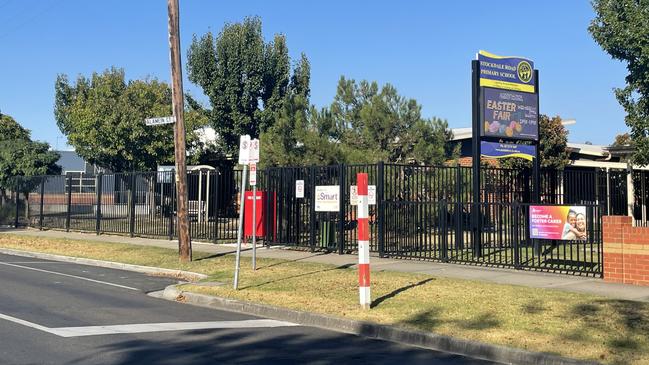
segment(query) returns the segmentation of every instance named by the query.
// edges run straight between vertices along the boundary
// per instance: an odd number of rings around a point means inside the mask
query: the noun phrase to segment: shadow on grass
[[[234,251],[229,251],[212,254],[192,260],[196,262],[215,258],[222,257],[227,255],[236,254],[236,250],[232,250]],[[242,247],[241,252],[252,250],[249,248],[243,249]]]
[[[307,260],[307,259],[328,254],[329,253],[324,252],[318,253],[308,256],[291,260],[287,260],[280,262],[275,263],[264,266],[261,266],[260,269],[273,267],[277,266],[284,265],[300,261]]]
[[[578,321],[582,324],[576,329],[561,335],[559,340],[598,341],[604,345],[608,352],[600,354],[598,360],[610,364],[622,364],[643,363],[649,360],[649,347],[647,337],[649,330],[649,304],[631,301],[602,299],[585,304],[575,305],[568,314],[571,320]]]
[[[247,289],[257,288],[266,285],[283,281],[312,275],[332,271],[337,270],[348,269],[356,264],[350,263],[349,264],[341,265],[336,267],[320,270],[312,271],[296,275],[284,277],[273,280],[271,280],[257,284],[247,286],[240,288],[240,290]]]
[[[377,298],[371,303],[370,308],[374,308],[384,301],[394,297],[399,294],[405,291],[425,284],[431,281],[435,280],[435,278],[427,278],[417,283],[411,284],[397,289],[387,294]]]

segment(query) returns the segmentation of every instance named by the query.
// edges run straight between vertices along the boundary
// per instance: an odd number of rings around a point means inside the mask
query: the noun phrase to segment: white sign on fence
[[[259,139],[252,139],[251,141],[250,139],[249,156],[249,163],[255,163],[259,162],[260,156],[260,143]]]
[[[249,160],[250,144],[250,136],[248,135],[242,135],[240,138],[239,158],[238,163],[241,164],[248,164]]]
[[[257,163],[250,163],[249,185],[252,186],[256,186],[257,171],[256,164]]]
[[[171,116],[166,116],[168,117],[151,118],[147,118],[145,119],[145,123],[147,126],[151,126],[167,124],[171,124],[175,123],[175,117]]]
[[[338,212],[340,208],[340,189],[339,185],[329,185],[325,186],[315,186],[315,211],[320,212]]]
[[[304,180],[296,180],[295,189],[295,197],[298,198],[304,198]]]
[[[376,205],[376,186],[374,185],[368,185],[368,205]],[[351,185],[350,188],[350,205],[357,205],[358,201],[357,185]]]

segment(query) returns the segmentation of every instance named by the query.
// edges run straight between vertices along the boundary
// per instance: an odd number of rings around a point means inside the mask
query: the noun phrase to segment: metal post
[[[514,267],[519,270],[521,266],[520,263],[520,236],[519,238],[520,232],[520,207],[518,202],[514,201],[512,205],[513,212],[514,218],[513,227],[514,253],[513,252],[514,260]]]
[[[214,197],[214,207],[213,211],[214,219],[214,243],[218,243],[218,235],[219,213],[219,191],[220,169],[216,169],[214,175],[214,182],[215,186]]]
[[[234,279],[234,289],[238,290],[239,272],[240,264],[241,246],[243,231],[244,223],[243,225],[244,218],[245,196],[245,189],[247,174],[246,164],[244,164],[243,169],[241,183],[240,198],[240,202],[239,223],[237,235],[237,242],[236,257]]]
[[[95,181],[96,191],[96,207],[97,205],[96,212],[96,233],[98,236],[101,232],[101,219],[102,215],[101,211],[102,199],[102,182],[103,178],[100,172],[96,177],[96,183]]]
[[[130,237],[134,237],[135,225],[135,172],[131,173],[130,183],[128,208],[129,210],[129,231]]]
[[[440,256],[443,262],[448,262],[448,228],[447,223],[448,211],[448,207],[446,199],[443,199],[439,202],[440,206],[439,213],[440,211],[440,221],[441,225],[440,230],[441,237],[440,248],[441,254]]]
[[[20,200],[19,193],[19,178],[18,176],[15,180],[15,187],[14,185],[15,193],[15,207],[16,205],[15,212],[15,218],[14,227],[18,229],[19,223],[19,198]]]
[[[170,200],[169,209],[169,223],[168,232],[169,240],[173,240],[174,234],[174,212],[176,211],[175,186],[175,180],[171,178],[170,189],[170,195],[169,202]],[[172,172],[175,176],[175,172],[171,171]]]
[[[540,160],[539,146],[538,141],[535,144],[535,155],[533,167],[534,169],[534,184],[535,188],[534,197],[536,203],[541,203],[541,188],[540,167],[541,169]],[[537,110],[540,110],[539,101],[539,74],[538,70],[534,70],[535,92],[537,100]],[[539,127],[537,121],[537,129]]]
[[[40,196],[39,217],[39,229],[41,230],[43,229],[44,213],[44,199],[45,181],[46,177],[41,177]]]
[[[315,166],[311,166],[309,172],[310,176],[310,180],[309,182],[311,186],[310,189],[311,193],[310,210],[310,237],[309,235],[310,242],[310,246],[311,252],[315,252],[315,234],[316,226],[315,221],[316,217],[315,206]],[[305,189],[306,192],[306,186]]]
[[[338,164],[339,196],[340,202],[339,206],[338,219],[339,220],[338,225],[339,234],[338,239],[338,252],[341,256],[344,252],[345,245],[344,240],[345,235],[344,232],[345,211],[346,207],[345,200],[345,189],[346,185],[345,174],[345,164]]]
[[[256,216],[257,194],[257,189],[256,184],[253,187],[253,191],[252,195],[253,195],[252,218],[252,249],[253,253],[252,262],[252,267],[253,271],[256,270],[256,241],[257,223]]]
[[[377,191],[376,190],[377,198],[377,213],[378,235],[378,243],[379,257],[385,257],[385,252],[384,221],[384,208],[385,210],[384,201],[384,190],[385,186],[384,179],[384,162],[380,160],[378,164]]]
[[[66,232],[69,232],[70,229],[71,215],[72,191],[72,176],[70,175],[67,180],[68,191],[66,192],[68,193],[67,200],[67,210],[65,228],[66,226]]]
[[[474,257],[481,257],[481,233],[482,227],[481,223],[482,219],[481,212],[481,194],[480,190],[481,186],[481,147],[480,142],[481,138],[480,133],[480,96],[479,73],[479,62],[476,60],[472,60],[472,106],[473,136],[472,140],[473,146],[472,150],[473,192],[472,226],[473,234],[473,253]]]

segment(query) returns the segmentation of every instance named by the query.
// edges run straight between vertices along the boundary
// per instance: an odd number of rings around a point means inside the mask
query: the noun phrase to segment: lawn
[[[210,276],[208,280],[224,282],[229,285],[219,286],[185,285],[185,290],[269,304],[277,306],[393,325],[501,345],[583,359],[594,360],[609,364],[649,364],[649,303],[614,300],[601,297],[552,290],[493,284],[474,281],[440,278],[428,275],[387,272],[372,272],[372,286],[373,308],[367,312],[358,308],[357,273],[354,269],[320,264],[259,258],[257,272],[250,271],[250,260],[243,257],[239,292],[231,289],[234,257],[230,255],[210,257],[207,253],[194,252],[195,261],[187,264],[179,264],[176,250],[121,244],[74,240],[47,239],[3,234],[0,238],[0,247],[51,253],[200,272]]]

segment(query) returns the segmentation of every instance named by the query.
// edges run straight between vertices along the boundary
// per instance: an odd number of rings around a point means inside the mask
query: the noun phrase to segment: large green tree
[[[216,37],[210,32],[200,37],[195,36],[189,48],[187,66],[189,80],[200,86],[210,101],[209,121],[217,133],[219,148],[223,156],[236,156],[240,135],[247,134],[256,137],[270,128],[277,121],[279,113],[285,113],[284,105],[289,97],[291,87],[297,94],[308,95],[308,62],[303,54],[291,76],[291,64],[285,37],[276,34],[271,42],[265,42],[262,32],[262,24],[260,18],[246,18],[242,23],[227,24]]]
[[[93,73],[91,77],[78,76],[76,82],[71,83],[66,75],[58,75],[56,82],[55,118],[60,129],[68,138],[68,143],[75,148],[76,152],[87,161],[115,172],[155,170],[158,164],[171,164],[174,160],[173,125],[145,126],[144,118],[168,116],[172,114],[171,90],[169,85],[156,79],[126,80],[124,69],[112,68],[101,73]],[[196,110],[188,109],[185,114],[187,135],[188,151],[200,149],[194,130],[206,122]],[[195,103],[188,103],[190,108]]]
[[[625,122],[630,128],[630,132],[636,151],[632,157],[633,162],[643,166],[649,164],[649,0],[593,0],[592,4],[596,14],[589,27],[589,31],[598,44],[615,59],[625,62],[628,71],[625,88],[615,88],[616,98],[626,112]]]
[[[50,151],[50,144],[31,140],[31,136],[30,131],[21,126],[14,118],[0,113],[0,189],[2,189],[2,197],[4,200],[5,194],[5,189],[14,189],[16,182],[16,177],[23,176],[34,176],[52,174],[59,174],[61,170],[56,163],[59,158],[58,152]],[[27,184],[23,184],[21,191],[30,191],[31,185]]]
[[[354,163],[369,163],[381,160],[388,162],[428,164],[436,164],[444,162],[449,156],[448,144],[451,135],[446,122],[437,118],[422,118],[421,107],[414,99],[409,99],[400,95],[394,86],[387,84],[380,88],[376,82],[363,81],[359,82],[341,77],[338,84],[337,93],[327,113],[319,117],[330,118],[329,122],[322,123],[328,126],[332,139],[340,143],[347,162]]]

